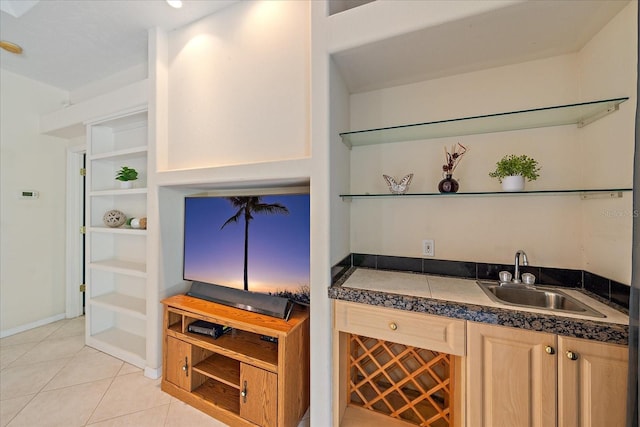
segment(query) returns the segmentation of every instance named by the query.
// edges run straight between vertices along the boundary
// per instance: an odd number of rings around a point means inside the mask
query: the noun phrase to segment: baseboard
[[[13,328],[1,331],[0,332],[0,338],[4,338],[19,333],[55,322],[66,318],[66,313],[62,313],[57,315],[43,319],[23,325]]]
[[[144,376],[151,379],[156,379],[160,378],[161,374],[161,368],[155,368],[145,367],[144,370]]]

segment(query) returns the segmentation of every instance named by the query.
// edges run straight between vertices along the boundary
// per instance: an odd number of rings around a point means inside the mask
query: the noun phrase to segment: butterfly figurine
[[[383,173],[383,177],[387,183],[390,191],[394,194],[404,194],[408,191],[409,185],[413,176],[412,172],[401,179],[400,182],[397,182],[394,177],[389,176]]]

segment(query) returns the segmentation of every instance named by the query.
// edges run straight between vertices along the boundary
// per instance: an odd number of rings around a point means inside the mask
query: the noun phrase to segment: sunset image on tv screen
[[[185,197],[184,260],[184,280],[197,281],[286,297],[304,303],[309,303],[310,235],[309,194],[285,194],[281,195],[216,197]]]

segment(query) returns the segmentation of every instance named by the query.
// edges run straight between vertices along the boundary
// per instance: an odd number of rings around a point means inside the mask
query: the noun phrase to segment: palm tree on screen
[[[262,198],[258,196],[253,196],[249,197],[227,197],[232,206],[237,209],[236,213],[228,219],[221,227],[222,230],[227,224],[239,222],[242,217],[244,218],[245,227],[244,238],[244,290],[248,290],[248,247],[249,225],[250,221],[254,219],[253,214],[288,214],[289,210],[284,206],[278,203],[263,203]]]

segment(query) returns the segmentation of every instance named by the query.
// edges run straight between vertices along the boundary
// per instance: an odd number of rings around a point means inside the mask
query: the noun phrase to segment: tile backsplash
[[[336,264],[332,270],[334,282],[350,267],[361,267],[385,270],[390,270],[411,272],[443,276],[458,277],[472,279],[498,280],[498,273],[503,270],[513,271],[513,265],[480,263],[471,262],[403,257],[369,254],[352,253]],[[521,273],[528,272],[536,275],[536,283],[544,285],[583,289],[597,296],[607,302],[612,303],[628,310],[630,287],[587,271],[556,268],[529,266],[521,266]]]

